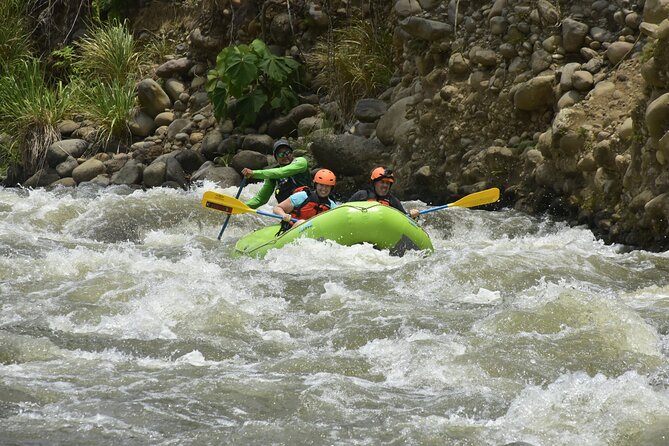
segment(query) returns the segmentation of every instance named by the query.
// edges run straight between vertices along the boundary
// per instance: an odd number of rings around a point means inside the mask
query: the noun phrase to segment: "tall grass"
[[[0,147],[0,159],[8,161],[20,161],[26,171],[31,174],[42,167],[48,146],[61,138],[55,125],[71,111],[73,104],[73,96],[70,88],[59,83],[52,87],[46,82],[40,62],[31,58],[13,64],[10,71],[0,75],[0,132],[10,136],[10,142]]]
[[[7,72],[13,64],[29,56],[31,51],[32,46],[25,18],[24,9],[25,0],[2,0],[0,3],[0,36],[0,74]]]
[[[392,52],[392,37],[389,32],[375,26],[370,22],[355,19],[349,27],[333,30],[329,35],[318,41],[313,50],[307,57],[307,65],[315,72],[314,85],[327,91],[339,104],[346,117],[350,116],[357,99],[379,93],[387,86],[394,70]]]
[[[90,29],[87,36],[78,42],[80,53],[79,58],[75,65],[83,73],[92,75],[95,79],[124,83],[131,80],[136,80],[139,74],[140,64],[140,57],[133,37],[127,28],[126,24],[113,21],[108,24],[101,24]]]
[[[89,30],[88,35],[78,43],[79,55],[74,67],[82,77],[76,81],[80,106],[86,116],[97,124],[98,128],[96,139],[105,143],[112,139],[117,139],[124,142],[130,139],[129,123],[135,104],[134,84],[140,75],[140,55],[133,37],[125,24],[112,19],[111,23],[97,25]]]
[[[91,84],[87,84],[85,89],[80,89],[80,103],[84,111],[84,115],[95,122],[98,126],[96,138],[99,142],[107,143],[112,139],[127,142],[131,137],[129,126],[129,122],[133,115],[136,101],[135,94],[134,82],[130,81],[123,82],[116,80],[111,81],[95,80]]]

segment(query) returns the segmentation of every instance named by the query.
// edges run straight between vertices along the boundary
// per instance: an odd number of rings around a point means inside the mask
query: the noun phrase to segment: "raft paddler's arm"
[[[248,206],[253,209],[256,209],[269,201],[274,191],[274,182],[270,180],[266,180],[263,184],[261,188],[254,197],[245,203]]]
[[[277,205],[273,209],[273,213],[282,216],[283,221],[290,222],[291,220],[291,216],[290,212],[294,209],[293,203],[291,202],[291,198],[289,197]]]
[[[296,157],[291,163],[285,166],[267,169],[254,170],[252,177],[255,179],[274,180],[286,178],[307,171],[308,169],[308,161],[303,157]]]

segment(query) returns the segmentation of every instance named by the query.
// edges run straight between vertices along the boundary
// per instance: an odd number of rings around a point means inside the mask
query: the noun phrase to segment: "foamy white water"
[[[399,259],[365,245],[346,247],[307,239],[270,253],[265,259],[231,258],[232,245],[241,235],[275,221],[256,215],[234,215],[221,241],[216,240],[224,215],[200,207],[201,196],[213,183],[190,191],[163,189],[137,191],[121,188],[38,191],[0,190],[0,444],[173,445],[243,444],[248,445],[364,445],[393,444],[504,445],[518,440],[534,445],[669,445],[669,255],[603,245],[587,230],[506,210],[497,213],[456,208],[427,214],[422,222],[437,248],[431,256],[413,252]],[[247,186],[241,198],[250,198],[258,186]],[[235,188],[220,191],[234,196]]]

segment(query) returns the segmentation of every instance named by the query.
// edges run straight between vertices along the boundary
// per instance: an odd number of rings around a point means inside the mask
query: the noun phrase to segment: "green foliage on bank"
[[[277,110],[287,112],[298,103],[294,88],[297,84],[300,64],[292,58],[273,55],[261,40],[256,39],[249,45],[230,46],[222,50],[217,57],[216,68],[208,73],[206,88],[217,119],[233,118],[241,128],[254,124],[259,114],[264,111]],[[234,117],[231,111],[231,100],[234,100]]]
[[[109,23],[104,23],[90,28],[86,36],[77,42],[78,56],[75,66],[80,73],[87,77],[92,75],[97,79],[112,82],[124,82],[135,79],[139,76],[140,62],[140,55],[138,51],[132,34],[125,23],[113,20]]]
[[[98,25],[90,30],[87,36],[78,42],[78,58],[74,65],[75,71],[80,76],[76,78],[79,94],[79,102],[83,114],[98,125],[97,141],[105,143],[113,139],[125,142],[131,139],[129,125],[136,105],[135,92],[135,83],[140,76],[141,59],[134,39],[126,24],[113,20],[109,23]]]
[[[29,36],[28,29],[24,14],[25,4],[25,0],[2,0],[0,3],[0,36],[0,73],[6,73],[9,68],[14,64],[27,57],[31,54],[32,46]]]
[[[55,124],[76,112],[93,121],[98,128],[97,140],[103,144],[113,138],[124,142],[130,139],[129,123],[133,116],[136,103],[135,84],[140,74],[140,57],[131,33],[125,24],[113,21],[91,27],[87,35],[75,45],[66,46],[50,54],[51,67],[47,70],[43,63],[30,53],[30,36],[27,30],[16,32],[13,38],[13,42],[27,42],[20,52],[18,47],[9,51],[1,44],[0,100],[0,175],[12,164],[21,165],[27,173],[31,174],[42,167],[48,146],[61,138]],[[6,4],[2,4],[1,13],[7,14]],[[19,4],[20,0],[8,0]],[[18,20],[18,16],[12,16],[12,20]]]
[[[315,73],[314,86],[328,92],[339,104],[345,115],[351,115],[357,99],[373,96],[383,91],[387,86],[395,68],[392,51],[392,37],[390,33],[368,21],[356,20],[349,26],[334,30],[319,40],[307,58],[307,65]]]
[[[0,159],[3,164],[19,163],[31,173],[42,167],[47,147],[61,138],[55,125],[72,111],[75,103],[72,88],[59,82],[54,85],[47,83],[41,62],[33,57],[13,64],[9,71],[0,76],[0,132],[8,136],[0,150]]]

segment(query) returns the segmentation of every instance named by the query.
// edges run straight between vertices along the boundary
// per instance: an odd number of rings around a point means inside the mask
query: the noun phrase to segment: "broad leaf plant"
[[[217,119],[233,118],[236,124],[243,128],[254,124],[260,112],[271,109],[286,112],[297,104],[297,97],[292,87],[296,82],[300,63],[289,57],[277,56],[271,53],[263,41],[256,39],[248,45],[243,44],[224,48],[217,57],[215,69],[208,72],[206,89]],[[230,104],[233,98],[236,102],[234,108],[234,116],[231,116]]]

